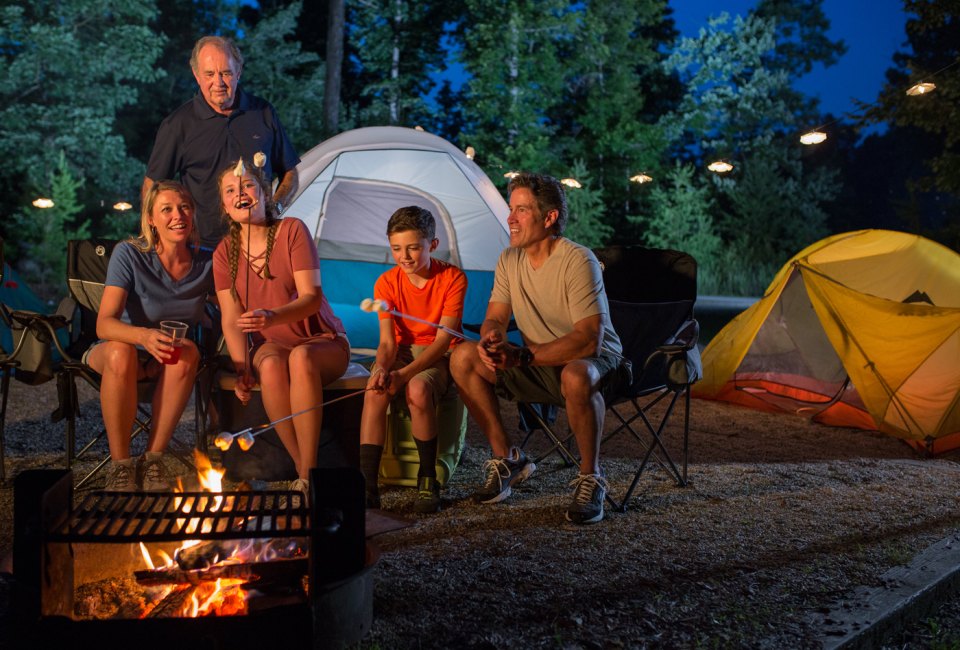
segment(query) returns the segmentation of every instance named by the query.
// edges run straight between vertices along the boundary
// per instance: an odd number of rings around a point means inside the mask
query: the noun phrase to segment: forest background
[[[842,116],[821,113],[817,100],[792,89],[792,81],[819,65],[829,66],[845,53],[844,42],[830,40],[821,0],[760,0],[747,16],[718,15],[693,38],[680,38],[666,0],[332,0],[323,2],[192,0],[33,0],[0,5],[0,230],[8,259],[43,299],[54,300],[63,294],[66,240],[91,236],[124,237],[137,231],[140,186],[159,122],[197,91],[187,60],[196,37],[213,32],[235,38],[245,57],[241,86],[273,102],[301,155],[327,137],[352,128],[375,125],[418,126],[475,152],[475,160],[502,189],[508,170],[534,170],[577,179],[582,187],[568,191],[571,215],[566,235],[586,245],[637,243],[688,250],[700,261],[700,294],[760,295],[777,269],[796,252],[827,234],[862,228],[886,228],[918,233],[960,251],[960,0],[905,0],[905,47],[893,55],[882,92]],[[799,135],[818,126],[829,138],[817,146],[801,146]],[[919,80],[936,82],[936,92],[913,98],[903,92]],[[721,158],[735,167],[725,175],[708,172],[706,165]],[[464,80],[454,85],[442,72],[454,63]],[[51,197],[54,208],[33,207],[37,196]],[[124,213],[112,208],[121,199],[134,205]],[[642,172],[654,180],[643,184],[630,180]]]

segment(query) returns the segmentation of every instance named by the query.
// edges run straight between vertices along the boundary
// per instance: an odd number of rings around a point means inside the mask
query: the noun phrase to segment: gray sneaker
[[[604,505],[605,497],[608,486],[606,479],[602,474],[581,474],[569,484],[575,486],[572,501],[565,515],[567,521],[578,524],[589,524],[601,521],[604,516]]]
[[[490,504],[502,501],[511,495],[513,486],[526,480],[536,470],[536,465],[519,449],[513,446],[508,457],[494,457],[484,463],[483,470],[486,476],[484,484],[471,495],[472,500],[478,503]]]
[[[142,490],[146,492],[167,492],[171,490],[172,486],[165,466],[163,462],[163,452],[151,452],[147,451],[141,459],[140,470]]]
[[[109,465],[107,471],[107,482],[103,489],[110,492],[133,492],[137,490],[135,477],[136,469],[135,463],[133,458],[119,460],[112,460]]]

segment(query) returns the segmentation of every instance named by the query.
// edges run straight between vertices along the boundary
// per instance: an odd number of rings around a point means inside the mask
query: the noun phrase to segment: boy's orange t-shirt
[[[447,316],[462,320],[467,283],[467,278],[463,271],[454,265],[435,259],[431,259],[430,277],[422,288],[416,288],[399,267],[395,267],[383,273],[375,283],[374,298],[388,301],[391,308],[403,313],[438,324],[443,316]],[[406,345],[429,345],[435,340],[437,331],[435,327],[409,319],[402,318],[386,312],[379,312],[380,319],[390,318],[394,320],[397,344]],[[455,345],[461,341],[455,337],[451,345]]]

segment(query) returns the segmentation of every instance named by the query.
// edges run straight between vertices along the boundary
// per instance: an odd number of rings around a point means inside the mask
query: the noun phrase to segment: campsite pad
[[[463,458],[448,488],[442,492],[443,512],[419,517],[413,513],[416,489],[385,487],[380,492],[388,513],[415,521],[416,525],[378,534],[375,541],[382,554],[375,573],[375,623],[363,647],[694,647],[815,648],[821,631],[810,623],[810,613],[831,607],[860,586],[877,587],[887,570],[901,565],[960,526],[960,453],[925,461],[900,440],[873,432],[819,425],[794,416],[763,412],[715,401],[692,400],[690,488],[678,488],[659,471],[645,475],[627,513],[608,512],[604,521],[585,530],[563,523],[575,471],[549,458],[505,503],[489,506],[470,503],[469,495],[482,479],[482,465],[490,454],[472,421]],[[54,381],[36,388],[12,383],[7,432],[8,471],[62,464],[63,423],[49,423],[49,410],[56,401]],[[603,464],[615,495],[626,490],[636,448],[623,439],[603,448]],[[0,487],[0,558],[10,552],[13,490],[9,485]],[[96,396],[89,391],[80,394],[84,414],[78,437],[98,426]],[[508,431],[516,431],[516,409],[506,404],[502,410]],[[188,441],[192,434],[185,425],[176,434]],[[190,408],[183,423],[193,421]]]

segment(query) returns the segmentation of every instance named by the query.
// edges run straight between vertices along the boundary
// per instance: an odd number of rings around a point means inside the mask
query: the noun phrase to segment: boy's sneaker
[[[521,449],[513,447],[508,457],[494,457],[484,463],[483,470],[486,475],[484,485],[472,494],[472,499],[478,503],[490,504],[502,501],[511,495],[511,487],[524,481],[537,469],[535,463],[528,459]]]
[[[414,511],[419,514],[435,513],[441,511],[440,487],[439,482],[434,477],[422,477],[418,479],[418,489],[417,496],[414,506]]]
[[[137,490],[136,479],[136,466],[133,458],[129,458],[122,460],[112,460],[108,468],[107,480],[104,490],[111,492],[133,492]]]
[[[606,479],[602,474],[581,474],[569,484],[575,486],[572,502],[566,513],[566,520],[578,524],[587,524],[599,522],[603,519],[605,497],[608,486]]]
[[[141,478],[142,490],[146,492],[166,492],[171,490],[171,483],[168,476],[166,468],[163,462],[163,452],[152,452],[146,451],[141,459],[139,471]]]

